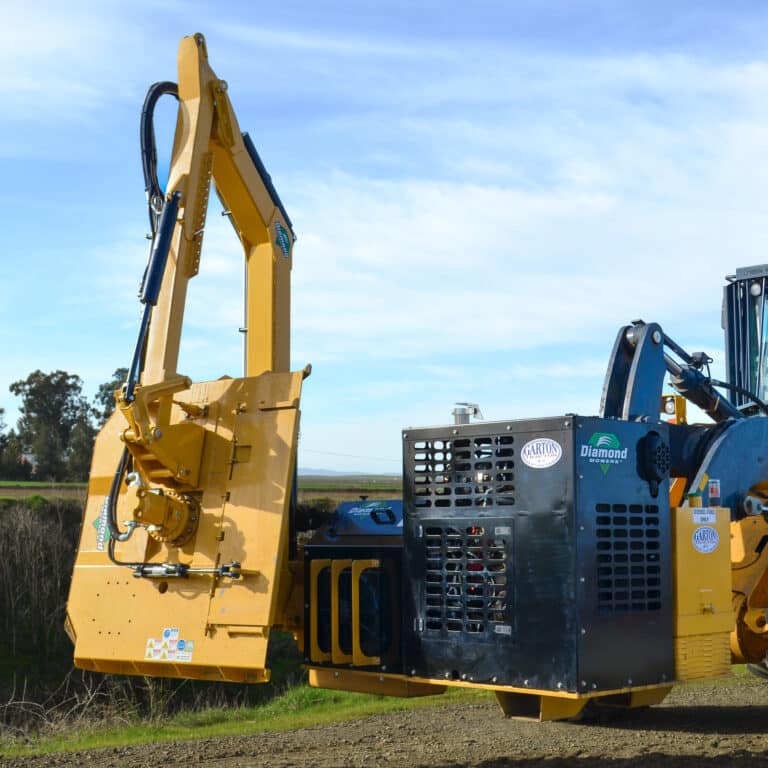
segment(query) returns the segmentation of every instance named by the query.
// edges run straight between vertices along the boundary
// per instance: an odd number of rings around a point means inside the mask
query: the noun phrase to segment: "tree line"
[[[93,400],[89,401],[83,393],[83,383],[79,376],[58,370],[48,373],[38,370],[29,374],[26,379],[13,382],[8,389],[21,399],[20,416],[15,427],[8,428],[4,419],[4,409],[0,409],[0,480],[37,480],[49,482],[75,482],[87,480],[95,437],[99,428],[114,410],[114,392],[127,378],[127,368],[118,368],[111,379],[100,386]]]

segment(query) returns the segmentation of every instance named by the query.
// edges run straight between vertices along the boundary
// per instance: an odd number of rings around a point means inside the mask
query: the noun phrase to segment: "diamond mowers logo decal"
[[[110,532],[107,521],[108,509],[108,499],[105,499],[101,509],[100,515],[94,520],[92,524],[96,530],[97,534],[96,547],[98,551],[104,551],[106,542],[110,539]]]
[[[604,475],[607,473],[611,465],[621,463],[627,459],[628,449],[622,446],[617,436],[612,433],[597,432],[590,437],[587,444],[581,444],[580,457],[589,459],[589,463],[598,463]]]
[[[290,238],[287,232],[279,222],[275,222],[275,242],[282,252],[284,256],[288,257],[290,250]]]

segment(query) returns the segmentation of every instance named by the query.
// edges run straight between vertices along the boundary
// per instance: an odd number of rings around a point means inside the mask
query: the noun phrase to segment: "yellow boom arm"
[[[301,583],[297,567],[288,560],[289,508],[295,468],[301,384],[308,371],[289,373],[290,279],[293,232],[283,208],[247,135],[241,135],[225,84],[210,68],[202,34],[182,39],[178,59],[178,116],[165,202],[145,283],[157,280],[157,291],[147,290],[145,317],[130,380],[116,395],[118,408],[96,439],[84,522],[68,605],[68,629],[74,641],[76,666],[97,671],[259,682],[269,679],[265,663],[270,627],[295,629],[301,620],[289,607],[292,584]],[[197,274],[212,179],[240,238],[246,261],[246,377],[194,383],[176,371],[188,281]]]

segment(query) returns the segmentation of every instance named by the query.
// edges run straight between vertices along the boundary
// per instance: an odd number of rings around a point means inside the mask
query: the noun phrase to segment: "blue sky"
[[[174,78],[178,38],[199,31],[206,35],[212,67],[225,79],[242,128],[250,132],[295,225],[292,358],[295,369],[313,363],[303,399],[300,466],[342,470],[398,472],[401,428],[448,422],[454,401],[478,401],[488,420],[597,411],[605,368],[617,328],[636,317],[657,321],[688,349],[707,349],[722,368],[721,291],[724,274],[768,259],[768,7],[744,2],[639,3],[591,2],[283,2],[260,11],[259,4],[174,2],[2,3],[0,147],[4,279],[0,285],[0,402],[11,425],[19,414],[7,385],[36,369],[63,369],[82,376],[88,396],[131,357],[139,315],[136,291],[146,258],[146,218],[138,143],[138,118],[147,85]],[[241,254],[225,220],[210,215],[201,269],[190,292],[180,370],[198,380],[240,374]]]

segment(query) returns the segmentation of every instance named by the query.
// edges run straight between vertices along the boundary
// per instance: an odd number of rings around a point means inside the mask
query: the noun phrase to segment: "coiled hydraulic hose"
[[[158,179],[157,170],[157,158],[156,139],[154,129],[154,112],[158,101],[164,95],[170,95],[178,99],[178,84],[168,81],[163,81],[154,84],[149,88],[143,105],[140,126],[140,134],[142,163],[149,214],[151,232],[153,237],[158,230],[159,219],[164,203],[164,195]]]

